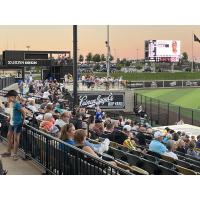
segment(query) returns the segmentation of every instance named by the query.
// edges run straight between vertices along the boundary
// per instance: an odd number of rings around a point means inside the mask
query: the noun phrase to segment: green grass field
[[[141,90],[137,90],[136,92],[145,96],[151,97],[166,102],[177,105],[182,107],[194,109],[200,109],[200,88],[187,88],[185,89],[155,89]]]
[[[150,80],[189,80],[200,79],[200,72],[193,72],[195,73],[189,72],[180,72],[172,73],[168,72],[156,73],[131,73],[115,72],[117,73],[112,73],[109,75],[116,78],[121,77],[123,77],[124,80],[133,81]],[[95,75],[101,77],[105,77],[106,75],[106,73],[96,72]]]

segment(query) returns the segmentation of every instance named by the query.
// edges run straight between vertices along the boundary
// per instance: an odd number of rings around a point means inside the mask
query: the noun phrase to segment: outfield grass
[[[158,99],[162,101],[166,102],[183,107],[187,108],[196,109],[200,109],[200,88],[185,88],[183,89],[157,89],[141,90],[137,90],[137,93],[142,94],[142,95]]]
[[[193,72],[195,73],[189,72],[181,72],[171,73],[167,72],[149,73],[131,73],[115,72],[117,73],[112,73],[110,74],[111,76],[116,78],[121,77],[123,77],[124,80],[132,81],[149,80],[189,80],[200,79],[200,72]],[[98,72],[94,74],[100,77],[106,77],[106,73],[105,73]]]

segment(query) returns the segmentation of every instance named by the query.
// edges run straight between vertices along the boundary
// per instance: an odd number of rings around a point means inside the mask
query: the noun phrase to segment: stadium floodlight
[[[106,61],[107,65],[107,77],[109,77],[110,65],[110,52],[109,37],[109,25],[107,25],[107,41],[104,43],[106,43],[107,51],[107,63]]]
[[[77,45],[77,25],[73,25],[73,96],[74,100],[73,105],[73,109],[76,105],[77,107],[78,102],[77,89],[78,85],[77,74],[77,48],[78,50]]]

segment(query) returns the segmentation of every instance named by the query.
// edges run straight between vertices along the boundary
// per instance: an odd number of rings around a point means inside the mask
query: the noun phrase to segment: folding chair
[[[197,172],[194,171],[180,166],[178,165],[176,165],[176,171],[177,171],[182,174],[185,175],[197,175]]]
[[[120,151],[122,150],[114,149],[113,147],[113,155],[115,159],[118,159],[126,162],[127,161],[127,157],[125,153],[126,152]]]
[[[159,167],[160,172],[159,175],[177,175],[181,174],[176,171],[172,169],[166,168],[168,167],[160,166]]]
[[[161,155],[160,153],[159,155],[159,153],[148,150],[147,154],[154,156],[158,158],[162,158]]]
[[[161,158],[158,162],[158,164],[165,167],[169,169],[175,169],[175,165],[172,163],[162,159]]]
[[[163,155],[161,155],[161,158],[166,161],[173,163],[175,163],[175,159],[171,157]]]
[[[136,166],[141,162],[141,158],[137,156],[127,153],[126,152],[127,159],[129,164],[132,165]]]
[[[140,157],[142,156],[142,153],[136,150],[130,150],[129,153]]]
[[[147,160],[152,162],[157,163],[159,159],[151,155],[145,154],[144,153],[142,157]]]
[[[141,159],[141,163],[140,163],[136,166],[139,167],[148,172],[150,173],[148,174],[159,175],[160,173],[159,166],[155,163],[147,160],[145,159]]]

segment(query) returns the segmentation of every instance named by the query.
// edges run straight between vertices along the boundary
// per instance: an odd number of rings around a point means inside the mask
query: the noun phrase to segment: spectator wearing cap
[[[123,128],[123,132],[126,133],[124,134],[128,136],[128,138],[133,138],[133,133],[131,132],[132,128],[130,125],[125,125]]]
[[[8,140],[8,150],[2,156],[6,157],[11,156],[11,151],[13,144],[13,137],[14,139],[14,153],[13,158],[14,160],[18,160],[18,155],[17,155],[20,138],[20,137],[22,130],[22,126],[23,126],[26,114],[25,110],[17,99],[18,94],[15,90],[11,90],[7,92],[8,93],[4,96],[8,98],[7,99],[9,104],[12,104],[10,112],[10,123],[8,132],[7,136]]]
[[[167,150],[164,154],[164,155],[172,158],[176,160],[178,160],[178,159],[177,155],[173,152],[175,149],[175,145],[176,147],[175,142],[176,141],[169,139],[166,143]]]
[[[163,133],[162,133],[159,131],[155,131],[154,136],[154,141],[153,139],[149,145],[149,150],[160,154],[164,154],[167,150],[167,149],[165,145],[161,143],[163,139]]]

